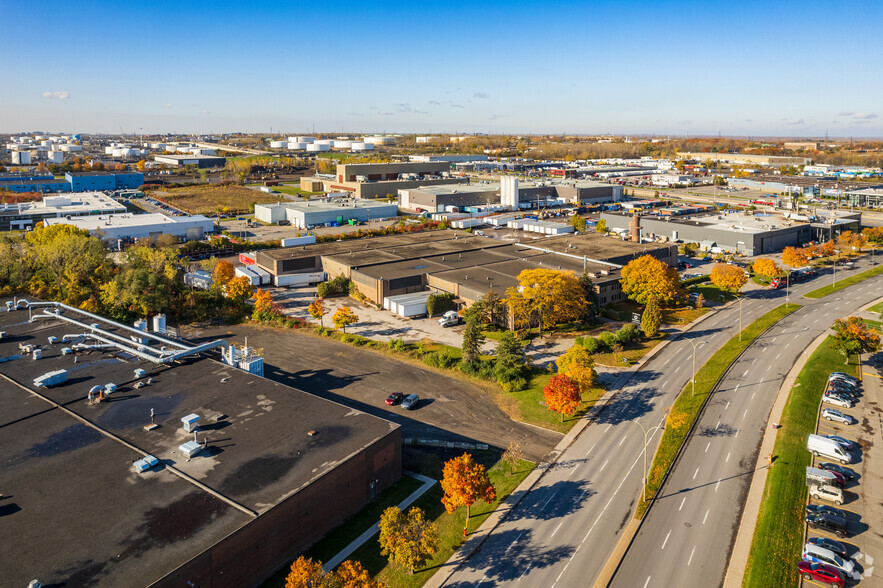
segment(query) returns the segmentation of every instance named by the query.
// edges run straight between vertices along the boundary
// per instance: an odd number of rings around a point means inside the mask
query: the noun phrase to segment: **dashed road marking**
[[[664,540],[661,546],[661,550],[665,550],[664,549],[671,533],[671,531],[670,529]]]
[[[707,517],[710,511],[710,509],[708,509],[705,514],[703,518],[702,524],[704,525],[707,519]]]
[[[678,510],[681,511],[682,507],[683,508],[686,498],[686,496],[684,496]]]
[[[686,565],[690,566],[692,561],[692,560],[695,550],[695,545],[691,551],[691,552],[690,556],[688,560],[688,564]]]
[[[698,466],[697,468],[692,479],[695,480],[698,474],[698,472],[700,469]]]

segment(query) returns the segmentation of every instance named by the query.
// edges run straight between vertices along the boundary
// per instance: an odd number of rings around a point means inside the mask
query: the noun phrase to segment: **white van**
[[[833,440],[819,435],[809,434],[807,441],[807,450],[811,452],[814,456],[822,456],[839,461],[842,465],[852,462],[852,455]]]
[[[809,562],[826,564],[841,570],[846,576],[856,580],[861,580],[861,573],[856,569],[855,563],[852,559],[844,560],[830,550],[811,543],[806,543],[802,555],[802,559]]]

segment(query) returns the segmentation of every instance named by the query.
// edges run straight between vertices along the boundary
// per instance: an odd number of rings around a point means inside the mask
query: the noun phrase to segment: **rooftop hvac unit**
[[[181,418],[183,425],[184,430],[189,433],[198,430],[198,423],[200,419],[200,416],[194,413],[193,413]]]
[[[134,462],[133,463],[133,467],[136,473],[142,473],[152,468],[159,464],[159,460],[155,457],[151,455],[148,455],[143,458]]]
[[[189,441],[179,446],[179,450],[188,458],[191,458],[196,455],[201,451],[202,447],[200,444],[194,441]]]

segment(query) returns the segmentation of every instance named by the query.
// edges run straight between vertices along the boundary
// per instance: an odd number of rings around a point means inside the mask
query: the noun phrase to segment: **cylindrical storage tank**
[[[55,143],[54,142],[50,140],[46,139],[40,141],[41,146],[47,146],[45,147],[51,146]]]
[[[71,144],[67,144],[62,146],[62,150],[64,151],[71,152],[78,152],[82,151],[82,147],[81,145]]]
[[[120,148],[114,148],[112,151],[112,156],[116,158],[123,157],[123,152],[124,150]]]
[[[31,163],[31,156],[30,152],[24,151],[12,151],[12,163],[19,165],[26,165]]]
[[[316,145],[321,145],[330,147],[334,144],[334,140],[322,139],[321,140],[317,140],[312,143]]]
[[[112,146],[109,146],[105,147],[105,154],[110,155],[112,155],[114,151],[114,147]]]
[[[346,140],[335,140],[333,143],[334,148],[341,149],[347,149],[351,148],[352,141]]]
[[[288,142],[288,149],[291,150],[302,151],[307,149],[309,143],[299,142]]]
[[[50,163],[63,163],[64,155],[62,151],[48,151],[47,158]]]
[[[165,150],[166,146],[165,144],[161,143],[151,143],[150,146],[151,149],[160,150]]]
[[[284,149],[288,148],[288,142],[286,141],[271,141],[270,143],[270,147],[273,148]]]
[[[296,138],[296,142],[303,143],[311,144],[315,142],[317,140],[313,137],[305,136],[299,136],[297,137]]]
[[[35,140],[40,141],[46,138],[42,135],[35,135],[34,138]]]
[[[351,145],[351,150],[355,152],[362,151],[368,151],[374,149],[374,145],[369,143],[359,142],[353,142]]]
[[[19,144],[17,143],[7,143],[6,145],[6,149],[7,151],[11,151],[15,150],[19,148]]]
[[[309,144],[305,147],[308,152],[325,152],[330,151],[330,146],[328,145],[313,144]]]
[[[126,158],[133,157],[140,155],[140,151],[130,148],[123,148],[125,149],[121,149],[121,156]]]

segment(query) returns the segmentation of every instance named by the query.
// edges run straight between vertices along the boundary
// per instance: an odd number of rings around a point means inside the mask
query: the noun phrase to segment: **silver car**
[[[417,405],[419,401],[419,396],[416,394],[411,394],[407,396],[401,403],[401,407],[409,410],[414,409]]]
[[[851,417],[845,414],[838,410],[830,408],[826,408],[822,410],[821,416],[829,421],[834,421],[839,422],[846,425],[851,425],[853,422]]]

